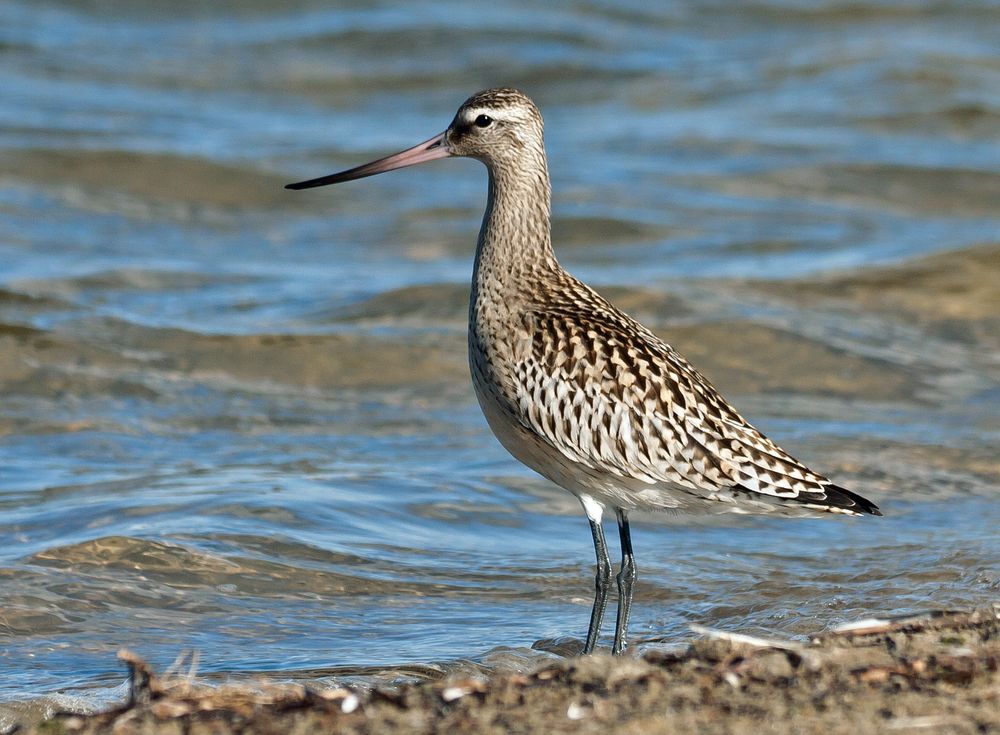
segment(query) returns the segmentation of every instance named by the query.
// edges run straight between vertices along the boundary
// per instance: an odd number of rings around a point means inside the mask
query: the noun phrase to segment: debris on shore
[[[499,670],[487,678],[451,677],[388,688],[337,688],[323,690],[300,684],[208,686],[186,677],[160,677],[130,651],[119,654],[130,670],[131,696],[121,707],[95,714],[60,713],[27,729],[36,735],[113,733],[119,735],[302,733],[601,733],[812,733],[862,735],[869,733],[1000,733],[1000,606],[972,612],[941,612],[896,619],[862,621],[818,635],[809,642],[783,641],[699,628],[700,637],[681,653],[649,650],[640,658],[601,655],[569,658],[544,665],[529,674]]]

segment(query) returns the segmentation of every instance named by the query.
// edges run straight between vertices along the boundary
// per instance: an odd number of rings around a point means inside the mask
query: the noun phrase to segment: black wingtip
[[[876,504],[861,496],[851,491],[839,486],[830,484],[824,487],[824,491],[827,497],[826,500],[830,505],[848,510],[867,514],[875,516],[884,516]]]

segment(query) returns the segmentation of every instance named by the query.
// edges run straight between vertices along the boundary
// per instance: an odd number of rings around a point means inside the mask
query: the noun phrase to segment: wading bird
[[[678,352],[562,268],[554,256],[550,235],[550,188],[540,111],[525,94],[510,88],[480,91],[463,103],[446,131],[412,148],[344,172],[288,185],[293,190],[343,182],[450,156],[472,157],[484,163],[489,173],[488,201],[477,244],[469,315],[468,352],[474,389],[489,426],[504,447],[521,462],[578,497],[589,520],[597,557],[596,593],[583,653],[592,653],[598,639],[610,589],[611,567],[602,525],[604,510],[611,507],[618,519],[622,556],[617,582],[619,601],[613,653],[624,652],[636,571],[627,519],[630,510],[703,509],[807,515],[825,513],[882,515],[875,504],[802,465],[750,425]]]

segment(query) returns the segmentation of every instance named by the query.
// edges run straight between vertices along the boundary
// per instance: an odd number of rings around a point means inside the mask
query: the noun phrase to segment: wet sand
[[[853,272],[835,273],[783,283],[773,281],[755,285],[765,291],[808,303],[827,302],[832,306],[854,309],[862,313],[878,313],[886,317],[917,325],[933,336],[977,345],[993,351],[1000,346],[1000,264],[1000,243],[985,243],[977,247],[933,255],[895,265]]]
[[[525,673],[499,669],[487,677],[458,675],[390,688],[317,690],[304,685],[236,682],[212,688],[189,678],[160,678],[130,652],[120,654],[131,670],[131,701],[109,711],[91,715],[59,714],[26,730],[31,733],[272,733],[276,732],[411,733],[489,732],[494,733],[851,733],[1000,733],[1000,605],[970,613],[940,613],[887,621],[865,621],[814,637],[809,644],[703,630],[702,636],[681,653],[652,650],[640,658],[603,656],[562,658]]]

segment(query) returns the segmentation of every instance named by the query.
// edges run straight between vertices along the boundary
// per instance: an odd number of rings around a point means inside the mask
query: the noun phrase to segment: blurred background
[[[639,517],[633,530],[640,576],[632,629],[641,646],[683,644],[690,623],[799,638],[857,617],[986,604],[999,598],[1000,307],[1000,3],[899,0],[756,0],[752,2],[341,2],[254,0],[242,3],[3,0],[0,13],[0,723],[53,706],[96,706],[124,693],[115,650],[127,645],[162,670],[183,650],[198,650],[200,673],[369,681],[432,675],[460,666],[532,665],[563,636],[582,637],[590,611],[593,550],[577,501],[516,464],[491,437],[474,399],[465,364],[465,322],[474,243],[485,201],[486,173],[475,161],[445,161],[331,189],[288,193],[281,186],[400,150],[443,130],[465,97],[484,86],[514,85],[531,94],[546,116],[557,253],[564,265],[679,347],[762,430],[808,463],[882,505],[884,520]]]

